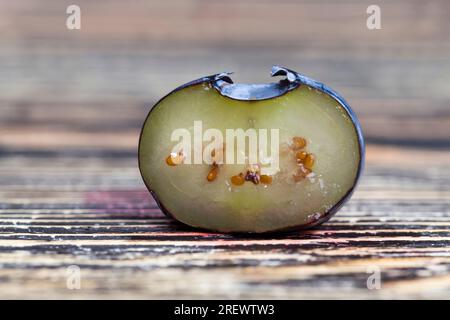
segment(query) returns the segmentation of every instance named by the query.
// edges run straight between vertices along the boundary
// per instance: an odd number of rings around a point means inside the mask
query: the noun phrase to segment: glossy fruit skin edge
[[[176,88],[158,100],[150,110],[142,126],[139,139],[138,150],[138,166],[145,185],[154,199],[158,206],[165,215],[179,223],[190,228],[203,230],[207,232],[212,232],[225,233],[239,235],[249,235],[253,236],[282,233],[310,229],[319,225],[327,221],[338,212],[341,207],[349,200],[356,188],[364,169],[365,161],[365,143],[360,123],[355,113],[350,106],[340,94],[324,84],[292,70],[277,66],[273,66],[271,75],[294,75],[295,79],[290,80],[298,85],[288,87],[281,95],[285,94],[303,84],[327,94],[337,101],[347,113],[351,120],[356,132],[359,150],[359,162],[357,172],[352,186],[347,192],[332,208],[327,211],[318,219],[305,224],[262,232],[235,232],[237,231],[226,232],[196,227],[185,224],[174,217],[164,206],[159,200],[156,194],[146,182],[141,168],[140,157],[140,147],[145,125],[152,111],[158,106],[160,102],[173,93],[188,87],[204,83],[208,83],[224,96],[215,84],[219,79],[229,83],[233,83],[229,76],[230,73],[226,72],[199,78],[184,84]],[[247,99],[237,99],[241,101]]]

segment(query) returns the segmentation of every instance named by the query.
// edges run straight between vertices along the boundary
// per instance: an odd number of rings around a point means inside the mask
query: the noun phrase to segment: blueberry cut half
[[[326,85],[286,68],[274,66],[270,75],[282,78],[278,82],[265,84],[247,84],[233,83],[230,73],[221,73],[200,78],[178,87],[157,102],[149,112],[142,129],[139,144],[139,168],[145,184],[163,212],[168,216],[184,224],[194,227],[213,231],[239,233],[263,233],[310,228],[329,220],[352,195],[363,170],[365,151],[364,139],[358,119],[344,98]]]

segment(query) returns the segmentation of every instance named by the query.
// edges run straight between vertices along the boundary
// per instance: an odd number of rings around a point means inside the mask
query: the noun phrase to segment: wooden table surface
[[[51,0],[19,2],[0,0],[0,298],[132,298],[145,299],[192,298],[343,299],[450,298],[450,30],[448,1],[378,1],[382,11],[382,30],[366,29],[367,7],[372,1],[197,1],[97,1],[76,1],[82,11],[82,30],[68,31],[65,26],[67,1]],[[138,171],[136,151],[139,129],[152,103],[174,87],[195,78],[225,70],[236,70],[235,81],[265,82],[272,63],[283,65],[325,82],[343,94],[359,116],[368,144],[365,174],[354,196],[331,221],[313,230],[261,237],[243,237],[201,232],[178,225],[162,215],[144,187]],[[381,289],[368,289],[368,277],[380,271]],[[73,289],[73,277],[79,269],[80,289]]]

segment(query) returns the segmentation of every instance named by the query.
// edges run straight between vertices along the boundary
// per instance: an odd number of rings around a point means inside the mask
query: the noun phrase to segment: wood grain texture
[[[0,1],[0,298],[132,298],[143,299],[192,298],[343,299],[450,298],[450,44],[449,1],[377,1],[382,10],[382,30],[370,31],[366,28],[366,7],[374,1],[292,1],[191,1],[76,1],[82,10],[82,31],[68,31],[65,26],[65,9],[72,1],[48,0]],[[314,230],[261,237],[238,237],[189,229],[164,217],[145,189],[138,172],[136,152],[139,129],[151,105],[174,87],[198,77],[234,69],[236,82],[269,82],[268,72],[272,64],[281,64],[324,82],[343,94],[359,116],[368,142],[366,171],[354,197],[332,220]],[[81,269],[81,290],[67,288],[68,267],[74,265]],[[381,271],[381,290],[368,290],[366,281],[375,267]]]

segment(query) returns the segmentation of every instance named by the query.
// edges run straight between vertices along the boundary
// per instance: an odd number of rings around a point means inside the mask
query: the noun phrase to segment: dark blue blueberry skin
[[[311,228],[319,225],[327,221],[349,200],[355,189],[364,169],[365,151],[365,143],[361,127],[356,115],[349,105],[341,95],[326,85],[292,70],[277,66],[273,66],[271,72],[271,76],[283,76],[287,77],[277,83],[265,84],[234,84],[229,75],[233,73],[226,72],[204,77],[191,81],[176,88],[158,101],[148,114],[166,97],[176,91],[195,85],[203,83],[208,83],[213,87],[222,95],[235,100],[250,101],[268,100],[282,95],[297,88],[301,85],[305,85],[318,90],[334,98],[343,108],[351,119],[357,134],[359,149],[359,162],[357,174],[351,188],[334,206],[322,215],[318,219],[302,225],[266,232],[271,234],[281,232],[292,231]],[[173,218],[173,216],[158,199],[156,193],[147,185],[146,185],[161,210],[169,217]],[[140,139],[143,137],[141,131]],[[148,115],[143,127],[148,118]]]

